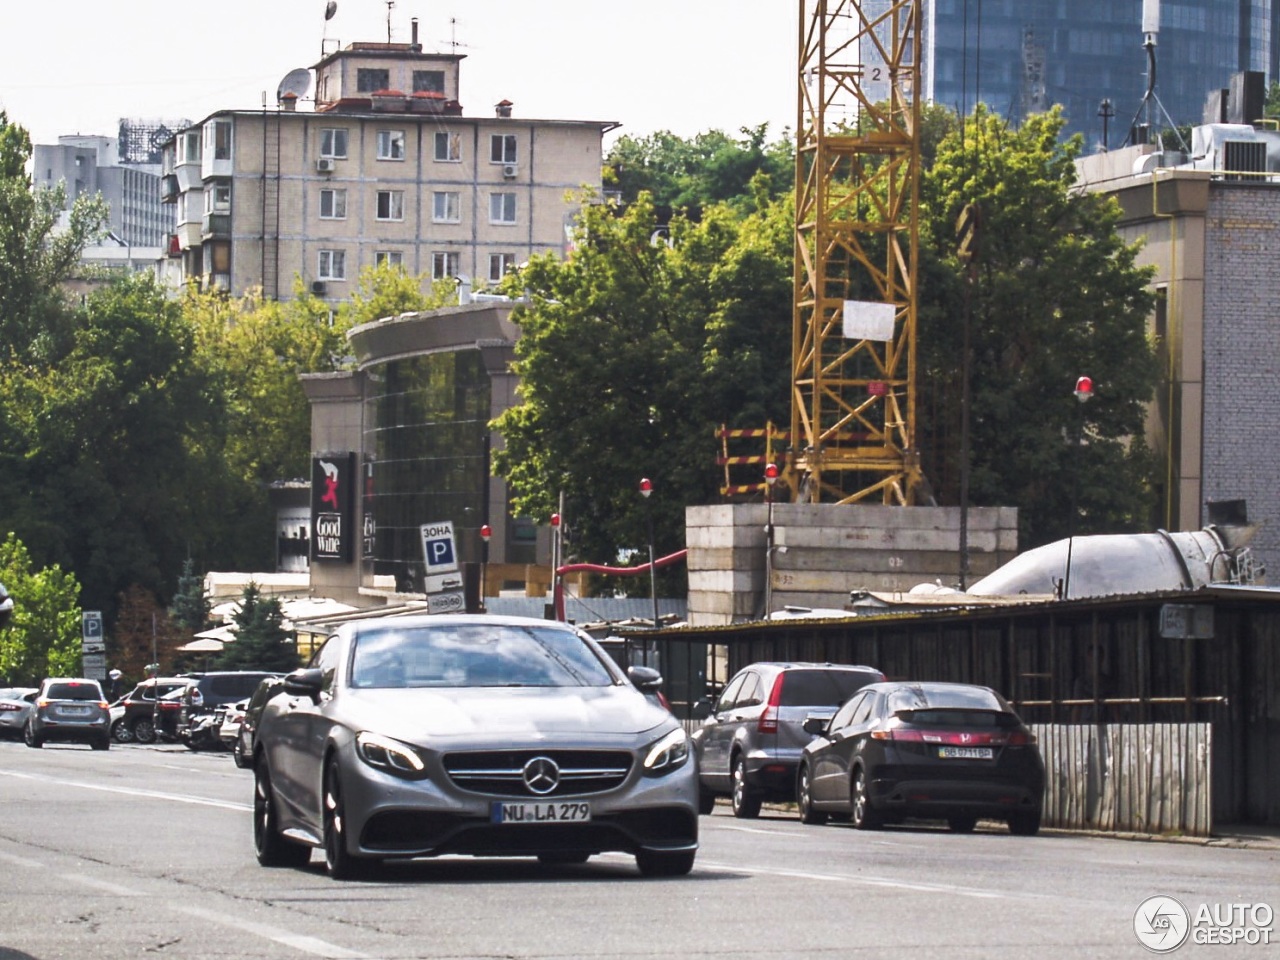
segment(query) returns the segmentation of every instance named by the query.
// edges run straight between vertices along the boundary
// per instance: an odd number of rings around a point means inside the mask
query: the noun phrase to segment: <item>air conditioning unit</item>
[[[326,291],[326,285],[324,281],[316,280],[311,282],[310,289],[312,294],[317,295],[324,295]]]
[[[513,179],[517,177],[519,172],[517,164],[504,164],[502,172],[505,179]]]
[[[325,173],[332,173],[335,168],[335,159],[331,157],[319,157],[316,161],[316,168],[318,172]]]

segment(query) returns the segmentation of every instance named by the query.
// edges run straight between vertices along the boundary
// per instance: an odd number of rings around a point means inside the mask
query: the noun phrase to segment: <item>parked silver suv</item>
[[[39,748],[48,740],[88,742],[95,750],[107,750],[110,745],[110,722],[109,706],[97,680],[83,678],[50,678],[43,681],[31,714],[24,727],[24,739],[28,747]]]
[[[702,814],[712,813],[717,796],[728,795],[736,818],[755,818],[765,800],[794,800],[796,772],[803,748],[813,737],[802,729],[807,716],[821,716],[828,720],[844,702],[865,685],[886,680],[883,673],[874,667],[837,664],[758,662],[741,669],[729,682],[701,727],[691,735],[699,765],[700,788],[699,807]]]

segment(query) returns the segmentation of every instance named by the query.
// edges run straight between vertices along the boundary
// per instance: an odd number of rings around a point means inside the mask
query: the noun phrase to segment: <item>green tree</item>
[[[265,508],[253,513],[258,490],[228,474],[225,404],[216,382],[195,357],[195,334],[177,305],[150,279],[123,276],[91,294],[77,314],[67,349],[53,364],[10,365],[0,380],[0,400],[22,459],[15,464],[14,488],[23,491],[8,519],[42,564],[56,563],[75,572],[84,590],[85,605],[111,614],[119,594],[134,582],[164,597],[170,594],[183,558],[198,552],[211,564],[254,562],[273,556],[270,517]]]
[[[251,670],[290,671],[298,667],[298,655],[293,635],[282,626],[284,619],[280,601],[272,596],[264,598],[256,584],[250,583],[244,590],[239,607],[233,618],[236,628],[236,639],[228,643],[216,661],[217,670]]]
[[[0,579],[14,600],[14,611],[9,626],[0,632],[0,676],[11,684],[36,685],[47,676],[79,676],[81,666],[81,610],[79,604],[79,588],[73,575],[63,572],[57,565],[38,569],[23,543],[11,532],[0,544]]]
[[[190,635],[204,630],[209,626],[211,605],[204,588],[204,578],[195,573],[194,561],[188,557],[183,564],[182,575],[178,578],[177,585],[169,611],[169,615],[176,626]]]
[[[964,204],[976,201],[982,210],[982,240],[971,295],[972,390],[970,494],[975,505],[1013,505],[1019,507],[1021,544],[1025,548],[1074,534],[1146,529],[1153,504],[1150,455],[1143,443],[1145,404],[1152,397],[1158,369],[1144,325],[1153,307],[1149,269],[1136,265],[1137,247],[1126,245],[1115,231],[1121,213],[1114,199],[1076,189],[1074,161],[1081,151],[1081,138],[1059,139],[1064,122],[1060,109],[1027,118],[1018,129],[981,107],[967,122],[965,140],[953,132],[940,143],[936,162],[921,178],[927,250],[921,274],[920,381],[925,399],[921,433],[927,472],[943,502],[958,502],[964,280],[954,255],[954,225]],[[1081,374],[1093,379],[1096,398],[1083,406],[1072,395]]]
[[[794,146],[789,137],[767,144],[767,123],[754,128],[742,128],[738,141],[718,129],[705,132],[686,140],[664,130],[641,138],[619,137],[605,159],[609,180],[621,191],[623,203],[634,203],[643,192],[648,192],[660,212],[683,211],[696,220],[704,208],[717,203],[758,206],[754,198],[763,193],[769,200],[791,194],[794,178]]]
[[[349,301],[341,305],[339,312],[339,328],[344,332],[354,326],[396,316],[404,312],[432,310],[457,303],[457,285],[451,278],[434,281],[424,275],[415,275],[398,266],[385,263],[377,265],[367,266],[361,271]]]
[[[107,220],[107,206],[100,196],[81,196],[72,204],[65,229],[56,229],[66,200],[64,188],[34,189],[25,169],[33,151],[27,130],[10,122],[4,111],[0,109],[0,357],[25,360],[56,358],[69,335],[68,306],[61,285],[77,267],[84,246],[101,236]]]
[[[715,426],[721,422],[756,426],[784,415],[789,364],[783,358],[790,342],[790,236],[773,206],[741,221],[724,205],[708,208],[698,223],[677,215],[670,223],[670,243],[652,241],[657,215],[647,193],[622,211],[588,204],[579,225],[575,253],[566,260],[535,256],[517,280],[531,298],[512,313],[522,332],[516,347],[521,401],[496,420],[506,448],[494,453],[495,471],[509,482],[516,511],[545,521],[564,491],[573,553],[583,559],[607,564],[643,550],[651,522],[659,555],[683,547],[684,505],[711,502],[717,497]],[[652,480],[655,494],[647,501],[637,493],[641,477]]]

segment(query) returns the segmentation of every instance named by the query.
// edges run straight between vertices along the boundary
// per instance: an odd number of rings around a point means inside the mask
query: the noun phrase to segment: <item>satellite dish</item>
[[[310,89],[311,83],[311,71],[306,68],[298,68],[291,71],[280,81],[277,92],[277,102],[282,101],[286,94],[293,94],[299,98],[304,97]]]
[[[337,8],[336,0],[329,0],[326,4],[324,19],[327,21],[331,19],[335,15]]]

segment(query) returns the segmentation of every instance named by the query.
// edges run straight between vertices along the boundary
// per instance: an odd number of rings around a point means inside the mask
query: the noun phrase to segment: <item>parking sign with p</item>
[[[429,576],[458,570],[453,527],[451,520],[429,524],[425,524],[420,527],[426,572]]]

